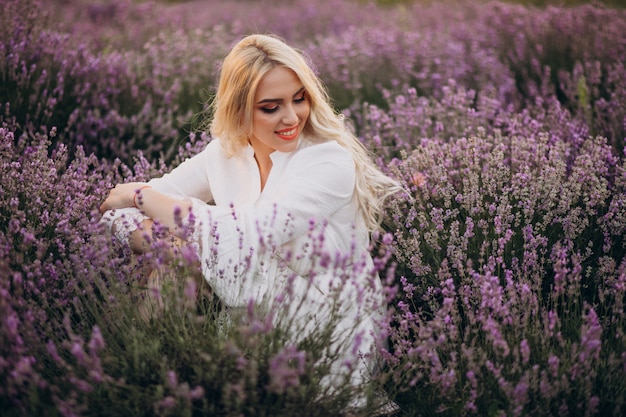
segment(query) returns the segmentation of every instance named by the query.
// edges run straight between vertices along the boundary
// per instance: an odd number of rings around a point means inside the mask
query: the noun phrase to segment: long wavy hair
[[[356,168],[356,195],[359,209],[370,231],[377,229],[381,223],[384,200],[391,194],[400,190],[399,183],[384,174],[374,163],[369,152],[346,125],[343,117],[332,108],[326,88],[317,76],[303,53],[293,48],[275,36],[256,34],[245,37],[234,46],[223,61],[216,94],[211,104],[212,116],[209,126],[212,135],[219,138],[227,156],[232,156],[246,146],[253,130],[253,119],[254,99],[257,88],[264,75],[278,65],[292,70],[303,84],[310,104],[310,114],[304,129],[310,139],[317,142],[334,140],[352,153]]]

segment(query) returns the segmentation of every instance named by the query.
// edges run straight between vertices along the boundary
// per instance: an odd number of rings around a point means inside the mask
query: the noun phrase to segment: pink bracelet
[[[142,189],[148,188],[152,188],[152,187],[148,185],[143,185],[145,186],[141,186],[140,188],[136,190],[134,195],[133,196],[133,206],[138,209],[139,209],[139,206],[137,204],[136,199],[137,195],[141,192]]]

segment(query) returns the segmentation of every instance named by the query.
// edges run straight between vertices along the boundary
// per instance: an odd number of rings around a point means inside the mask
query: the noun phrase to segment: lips
[[[296,139],[299,133],[298,125],[295,126],[284,129],[279,130],[275,132],[278,137],[284,140],[291,140]]]

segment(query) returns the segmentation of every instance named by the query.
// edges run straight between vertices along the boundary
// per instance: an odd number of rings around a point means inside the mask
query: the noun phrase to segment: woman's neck
[[[263,190],[270,172],[273,165],[271,157],[270,159],[270,154],[275,151],[275,150],[268,147],[253,137],[249,139],[249,142],[252,147],[254,151],[254,157],[257,163],[259,169],[260,175],[260,182],[261,190]]]
[[[269,154],[264,155],[262,154],[258,154],[256,151],[254,156],[258,166],[260,175],[260,184],[261,190],[263,190],[269,176],[273,164]]]

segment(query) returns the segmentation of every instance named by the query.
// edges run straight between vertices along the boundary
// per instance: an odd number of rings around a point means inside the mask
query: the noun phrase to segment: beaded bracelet
[[[141,191],[143,189],[148,188],[152,188],[152,187],[148,185],[144,185],[135,191],[135,193],[133,197],[133,206],[138,209],[139,209],[139,205],[138,207],[136,200],[137,196]]]

